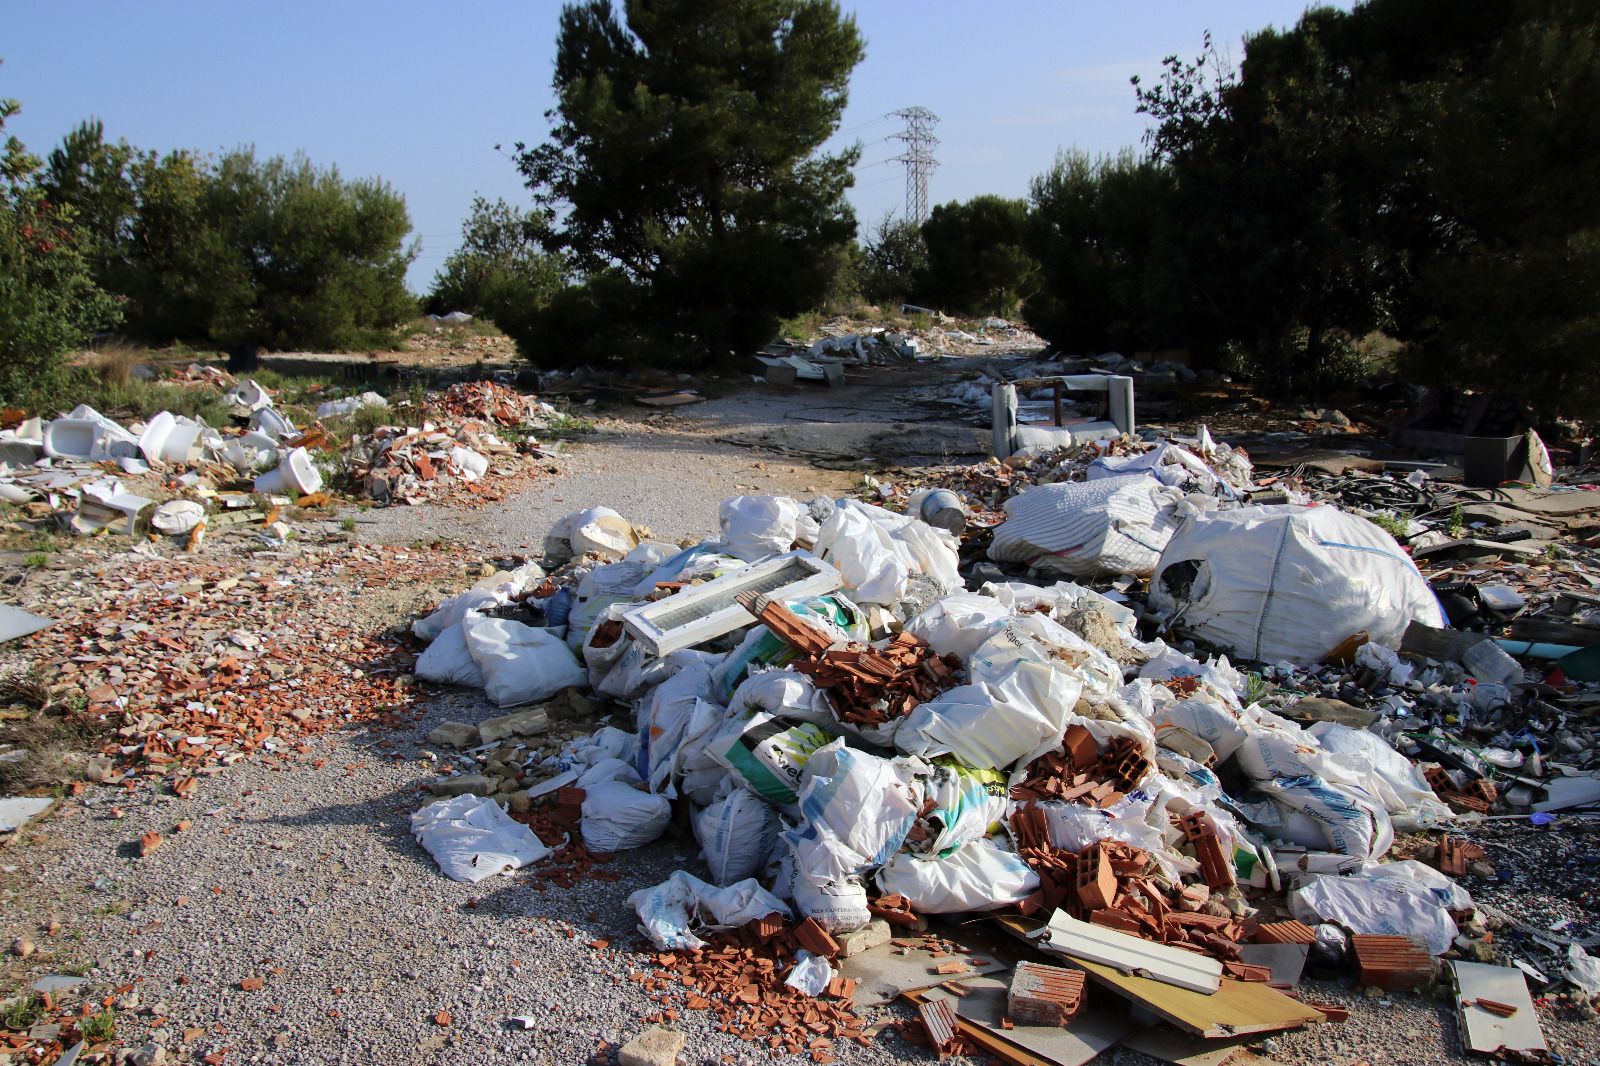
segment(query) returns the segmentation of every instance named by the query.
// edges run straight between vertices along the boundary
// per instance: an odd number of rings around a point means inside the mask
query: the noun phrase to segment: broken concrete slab
[[[892,938],[893,932],[888,922],[881,919],[873,919],[867,925],[855,930],[838,934],[836,938],[839,958],[849,958],[885,944]]]
[[[1243,944],[1239,946],[1240,960],[1249,965],[1266,967],[1272,972],[1268,983],[1275,988],[1291,988],[1298,984],[1309,954],[1310,943],[1269,943]]]
[[[543,708],[533,708],[483,720],[476,729],[482,743],[489,744],[515,736],[534,736],[546,732],[550,727],[550,719]]]
[[[495,795],[500,788],[501,781],[483,774],[466,774],[435,779],[429,786],[430,792],[437,796],[458,796],[466,794],[485,796]]]
[[[16,832],[34,818],[48,810],[56,802],[51,798],[22,797],[0,797],[0,833]]]
[[[451,721],[443,723],[428,733],[427,738],[430,743],[462,749],[479,745],[479,727],[471,724]]]
[[[904,993],[950,983],[963,983],[977,976],[1004,971],[1007,967],[993,960],[965,958],[969,970],[960,974],[940,974],[935,972],[939,964],[951,962],[949,956],[936,956],[925,948],[912,946],[902,948],[890,942],[840,961],[840,974],[857,982],[852,1004],[858,1008],[885,1003]]]

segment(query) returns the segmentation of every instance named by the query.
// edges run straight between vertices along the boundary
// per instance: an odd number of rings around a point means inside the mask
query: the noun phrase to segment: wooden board
[[[897,948],[891,942],[839,961],[840,974],[857,982],[852,1002],[857,1009],[890,1001],[902,994],[952,982],[962,983],[985,974],[1006,971],[1008,967],[989,958],[982,958],[983,965],[974,965],[970,956],[934,956],[924,948],[908,948],[905,955],[896,954]],[[972,967],[967,973],[951,975],[935,973],[940,964],[960,960]]]
[[[1523,972],[1513,968],[1458,961],[1451,962],[1457,992],[1457,1006],[1463,1043],[1469,1051],[1498,1057],[1515,1052],[1545,1053],[1547,1048]],[[1517,1008],[1511,1016],[1502,1016],[1475,1004],[1479,998]]]
[[[1122,974],[1112,967],[1082,960],[1072,960],[1087,971],[1093,979],[1184,1031],[1209,1038],[1223,1038],[1240,1035],[1281,1031],[1325,1020],[1323,1014],[1259,982],[1242,982],[1224,978],[1217,993],[1205,995],[1148,978]]]

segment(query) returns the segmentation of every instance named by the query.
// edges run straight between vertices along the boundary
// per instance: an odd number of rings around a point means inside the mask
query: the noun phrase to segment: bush
[[[986,195],[935,207],[921,229],[927,264],[917,275],[916,286],[919,297],[937,307],[960,314],[1014,316],[1036,285],[1037,264],[1025,247],[1028,219],[1027,202]]]
[[[872,303],[895,304],[917,301],[916,280],[928,268],[928,255],[921,228],[914,221],[886,215],[876,225],[868,236],[861,251],[860,286],[863,297]]]

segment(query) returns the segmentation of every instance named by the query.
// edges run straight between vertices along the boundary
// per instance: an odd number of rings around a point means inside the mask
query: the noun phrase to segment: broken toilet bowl
[[[148,462],[186,463],[198,459],[203,447],[202,435],[206,427],[189,419],[174,416],[164,411],[152,417],[138,440],[139,447]]]
[[[255,491],[268,494],[290,492],[300,495],[317,492],[322,487],[323,481],[312,460],[309,452],[304,448],[296,448],[284,455],[276,468],[261,475],[254,482]]]
[[[136,455],[138,451],[137,438],[101,419],[72,417],[53,419],[43,427],[43,445],[46,455],[55,458],[106,459]]]
[[[276,441],[296,432],[294,425],[283,415],[274,408],[266,407],[255,411],[250,420],[250,430],[266,435]]]
[[[253,380],[248,379],[236,384],[225,393],[223,399],[227,405],[251,413],[273,406],[273,402],[265,389]]]

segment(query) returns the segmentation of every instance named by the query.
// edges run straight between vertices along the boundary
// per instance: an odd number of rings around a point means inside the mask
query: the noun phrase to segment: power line
[[[931,151],[940,143],[931,131],[940,119],[929,110],[919,106],[894,111],[888,116],[903,119],[906,128],[892,138],[906,143],[906,152],[892,160],[906,164],[906,191],[905,210],[907,218],[919,225],[927,220],[928,212],[928,175],[939,166]]]

